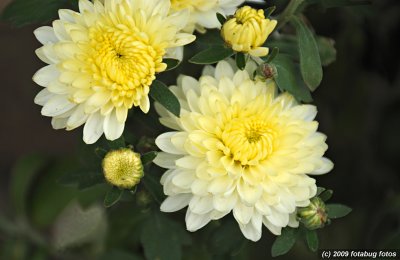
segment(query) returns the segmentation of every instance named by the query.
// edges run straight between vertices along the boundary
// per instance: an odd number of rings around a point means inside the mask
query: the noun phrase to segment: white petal
[[[210,65],[205,65],[207,66],[204,66],[202,73],[203,76],[212,76],[212,78],[215,74],[215,69],[214,67]]]
[[[261,215],[257,214],[255,214],[252,218],[251,222],[245,225],[241,224],[239,224],[240,229],[245,237],[250,240],[254,241],[254,242],[258,241],[261,237],[262,233],[262,219]]]
[[[226,197],[222,195],[217,195],[213,197],[213,207],[217,210],[222,212],[226,212],[226,211],[230,212],[235,206],[237,202],[237,196],[236,194],[232,194],[232,195]]]
[[[271,215],[266,216],[266,217],[273,225],[281,227],[285,227],[289,222],[289,214],[285,213],[281,213],[277,211],[272,208],[271,211]]]
[[[175,154],[184,154],[185,152],[179,149],[171,142],[171,138],[180,132],[167,132],[158,136],[155,141],[156,144],[159,148],[160,149],[165,152]]]
[[[207,189],[207,188],[209,184],[207,181],[204,181],[196,178],[191,185],[191,190],[194,195],[202,196],[206,196],[208,194]]]
[[[299,221],[297,219],[297,215],[296,217],[297,213],[295,212],[289,216],[289,221],[288,226],[295,228],[297,228],[299,225]]]
[[[66,124],[69,131],[70,130],[74,129],[85,123],[88,118],[89,115],[84,113],[84,107],[83,105],[79,105],[71,115],[68,120]]]
[[[56,80],[60,74],[55,65],[49,65],[42,68],[35,73],[33,77],[33,81],[39,85],[43,87],[45,87],[51,82]]]
[[[79,0],[79,9],[81,13],[88,12],[92,13],[93,11],[94,13],[94,8],[92,3],[90,1],[86,0]]]
[[[190,76],[186,76],[184,75],[179,78],[183,92],[185,95],[186,96],[188,91],[191,90],[197,91],[198,94],[199,92],[199,82],[194,78]]]
[[[245,225],[245,224],[249,223],[250,220],[253,214],[254,208],[252,207],[248,207],[245,205],[241,203],[237,203],[233,210],[233,214],[238,223]]]
[[[189,204],[189,208],[193,213],[200,214],[204,214],[208,213],[213,210],[212,196],[193,196]]]
[[[56,118],[52,118],[51,122],[53,129],[57,129],[56,130],[65,128],[66,127],[66,123],[68,119],[69,118],[58,118],[54,117]]]
[[[211,11],[201,13],[198,20],[196,21],[202,26],[208,28],[219,28],[220,26],[220,24],[216,16],[216,14],[215,10],[209,10]]]
[[[184,51],[184,47],[182,46],[177,46],[179,47],[169,48],[166,51],[166,55],[165,53],[164,58],[169,58],[176,59],[182,61],[183,59]]]
[[[58,42],[58,40],[56,36],[52,27],[48,26],[44,26],[37,28],[34,32],[35,37],[39,40],[38,41],[44,45],[45,44],[54,43]]]
[[[175,155],[163,152],[159,152],[153,162],[154,163],[159,166],[165,168],[176,168],[175,161],[182,157],[179,155]]]
[[[186,213],[185,221],[186,223],[187,230],[192,232],[197,230],[203,227],[208,223],[209,223],[211,219],[209,214],[200,215],[192,212],[191,212],[189,208]]]
[[[320,166],[312,172],[308,174],[315,175],[317,175],[324,174],[332,170],[332,169],[334,165],[330,160],[324,157],[322,157],[320,161]]]
[[[66,32],[64,24],[66,22],[64,22],[60,20],[54,20],[52,24],[54,31],[54,33],[59,40],[66,41],[70,41],[71,39],[70,35]]]
[[[74,14],[77,13],[73,11],[68,9],[60,9],[58,12],[60,19],[65,21],[67,22],[74,23],[75,21]]]
[[[255,186],[250,185],[245,182],[246,181],[240,180],[237,186],[237,190],[243,202],[247,204],[249,206],[254,206],[254,204],[258,201],[261,196],[263,192],[261,185]]]
[[[39,105],[43,106],[55,95],[47,90],[47,88],[44,88],[36,95],[34,99],[34,103]]]
[[[166,198],[163,202],[160,207],[160,210],[164,212],[173,212],[178,211],[188,205],[190,200],[192,197],[192,195],[190,194],[180,194],[178,195],[170,196]]]
[[[219,61],[216,67],[215,74],[215,78],[218,80],[220,80],[222,77],[233,78],[234,74],[233,70],[231,66],[228,62],[224,61]]]
[[[77,105],[75,104],[70,102],[67,95],[57,95],[53,97],[43,106],[43,107],[41,111],[42,115],[51,117],[58,116],[68,111]]]
[[[125,123],[126,122],[122,122],[122,123],[117,120],[117,118],[115,110],[114,111],[106,116],[104,120],[104,127],[103,125],[105,137],[109,140],[115,140],[119,138],[122,134],[124,129]]]
[[[96,142],[100,137],[103,133],[103,123],[104,119],[98,111],[97,113],[91,114],[85,124],[83,132],[83,138],[84,142],[88,144],[92,144]]]
[[[182,169],[178,169],[175,171],[179,172],[173,177],[172,182],[174,185],[183,189],[190,189],[190,188],[192,184],[195,179],[195,173],[191,171],[181,170]]]
[[[282,227],[274,225],[264,216],[263,219],[263,223],[271,232],[272,233],[276,235],[281,235],[281,231]]]
[[[224,192],[232,186],[233,182],[232,178],[231,178],[228,176],[222,176],[213,179],[208,188],[208,191],[214,194],[220,194]]]

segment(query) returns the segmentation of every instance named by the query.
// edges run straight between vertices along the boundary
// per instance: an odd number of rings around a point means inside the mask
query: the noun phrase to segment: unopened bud
[[[268,54],[268,47],[262,47],[267,38],[274,29],[278,21],[265,18],[263,10],[254,9],[248,6],[243,6],[237,10],[233,17],[227,20],[223,25],[221,29],[221,34],[226,43],[231,46],[234,51],[248,53],[253,56],[264,56]]]
[[[328,220],[328,216],[326,210],[325,204],[319,197],[315,197],[311,199],[310,203],[307,207],[301,208],[298,209],[298,216],[305,227],[311,230],[321,228],[326,224]]]
[[[136,153],[130,149],[126,148],[121,149],[108,152],[103,160],[102,164],[104,175],[107,181],[111,184],[118,187],[128,189],[132,188],[138,184],[143,176],[143,166],[140,158],[140,154]]]
[[[276,67],[273,64],[265,63],[260,66],[260,71],[262,75],[263,76],[267,79],[275,78],[277,75],[277,71]]]

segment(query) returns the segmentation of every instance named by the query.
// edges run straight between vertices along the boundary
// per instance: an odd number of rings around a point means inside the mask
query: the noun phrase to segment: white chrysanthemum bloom
[[[219,28],[221,26],[216,16],[217,13],[220,13],[226,16],[233,14],[238,6],[244,2],[244,0],[171,0],[171,9],[175,11],[186,9],[190,10],[190,20],[184,30],[191,33],[195,30],[204,33],[206,29]]]
[[[295,216],[296,207],[308,206],[317,189],[315,180],[307,175],[317,175],[329,172],[333,166],[332,162],[323,156],[327,149],[326,136],[316,131],[319,124],[314,120],[316,113],[316,107],[311,105],[301,105],[288,93],[277,95],[275,84],[271,81],[252,80],[248,71],[235,70],[225,61],[220,61],[214,71],[210,70],[198,80],[188,76],[181,76],[178,80],[178,86],[170,87],[179,99],[182,108],[180,118],[176,117],[157,104],[156,108],[161,116],[160,122],[175,131],[161,134],[155,141],[161,151],[153,162],[167,170],[161,180],[165,193],[169,197],[160,205],[163,212],[174,212],[187,206],[186,223],[188,231],[194,231],[203,227],[211,220],[219,219],[232,211],[245,237],[256,242],[261,238],[262,223],[274,234],[279,235],[283,227],[290,226],[295,227],[299,224]]]
[[[170,1],[166,0],[104,0],[104,4],[97,0],[93,3],[87,0],[79,0],[79,13],[71,10],[59,10],[60,19],[53,22],[52,27],[46,26],[38,28],[34,33],[37,38],[44,46],[35,51],[40,59],[49,65],[41,69],[34,75],[33,80],[39,85],[45,87],[35,98],[35,103],[42,106],[42,115],[52,117],[53,128],[58,129],[64,128],[71,130],[85,124],[83,131],[83,138],[86,143],[95,143],[103,133],[110,140],[117,139],[122,134],[129,109],[137,105],[145,114],[149,109],[149,88],[156,74],[165,70],[167,66],[162,61],[168,50],[173,50],[178,46],[182,46],[193,41],[195,36],[185,33],[180,33],[181,29],[185,27],[189,17],[189,12],[184,10],[169,15]]]

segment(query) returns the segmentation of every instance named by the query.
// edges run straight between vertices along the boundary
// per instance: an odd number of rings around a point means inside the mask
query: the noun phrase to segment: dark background
[[[306,13],[317,33],[335,39],[337,51],[337,60],[324,70],[323,84],[312,94],[319,111],[317,118],[320,123],[319,130],[327,135],[329,148],[327,155],[335,164],[333,171],[317,178],[318,185],[335,190],[331,201],[346,204],[353,208],[353,212],[347,217],[337,220],[320,232],[320,248],[365,249],[400,249],[400,76],[399,72],[400,52],[400,2],[396,0],[377,0],[369,7],[336,8],[327,10],[310,10]],[[50,119],[40,116],[40,107],[33,103],[33,97],[42,89],[31,81],[31,76],[43,65],[34,54],[34,50],[40,46],[31,32],[39,25],[32,25],[21,28],[15,28],[6,23],[0,23],[0,77],[1,81],[0,124],[0,214],[7,215],[12,207],[9,197],[10,177],[14,165],[20,157],[29,154],[40,154],[53,158],[73,156],[77,149],[82,129],[69,132],[51,129]],[[251,259],[262,259],[258,256],[269,256],[271,237],[265,229],[262,241],[248,246],[255,252]],[[286,257],[311,257],[304,245],[296,244],[295,249]],[[0,234],[0,246],[7,239]],[[4,7],[6,2],[1,2],[0,7]]]

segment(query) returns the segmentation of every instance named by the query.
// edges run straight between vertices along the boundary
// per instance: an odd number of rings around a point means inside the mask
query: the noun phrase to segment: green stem
[[[289,4],[287,6],[283,12],[280,15],[278,19],[278,29],[282,28],[290,19],[295,13],[300,5],[305,1],[303,0],[290,0]]]

